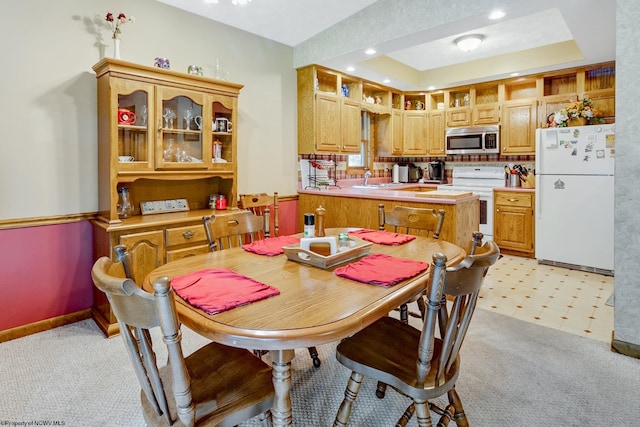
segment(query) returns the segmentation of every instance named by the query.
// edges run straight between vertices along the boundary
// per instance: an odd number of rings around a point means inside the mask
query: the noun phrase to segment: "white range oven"
[[[505,174],[504,167],[471,167],[454,167],[452,174],[452,183],[448,185],[441,185],[436,188],[440,190],[469,191],[479,196],[480,205],[479,216],[480,232],[484,233],[484,240],[493,240],[494,214],[494,198],[493,189],[497,187],[505,187]]]

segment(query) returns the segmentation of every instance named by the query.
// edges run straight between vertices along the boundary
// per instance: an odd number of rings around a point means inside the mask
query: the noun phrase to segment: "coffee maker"
[[[446,183],[445,162],[442,160],[436,160],[429,163],[428,168],[428,177],[429,181],[441,183]]]

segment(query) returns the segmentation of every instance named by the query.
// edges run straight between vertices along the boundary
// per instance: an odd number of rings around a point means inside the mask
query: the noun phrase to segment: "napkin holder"
[[[325,255],[306,248],[302,247],[302,239],[300,244],[284,246],[283,249],[289,260],[306,264],[325,269],[331,268],[338,265],[366,255],[368,254],[373,243],[351,236],[350,235],[349,240],[355,243],[350,245],[349,249],[338,251],[333,254]],[[335,246],[336,236],[329,236],[323,239],[333,239]],[[309,246],[313,249],[313,244]]]

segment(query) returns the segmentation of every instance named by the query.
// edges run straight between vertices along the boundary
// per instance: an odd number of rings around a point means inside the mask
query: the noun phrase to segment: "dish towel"
[[[284,253],[283,246],[292,245],[300,242],[300,238],[293,236],[278,236],[280,237],[267,238],[249,243],[242,246],[242,248],[246,251],[261,255],[272,256],[279,255]]]
[[[386,287],[391,286],[401,281],[412,277],[427,270],[430,265],[427,263],[408,259],[398,258],[383,254],[375,254],[365,257],[356,262],[337,268],[333,271],[336,275],[361,282]]]
[[[205,311],[209,315],[229,310],[235,307],[261,300],[281,293],[278,289],[239,274],[230,269],[205,269],[173,278],[171,282],[172,287],[179,296],[190,304]]]
[[[362,229],[351,231],[348,234],[373,243],[396,246],[406,243],[415,239],[415,236],[379,230]]]

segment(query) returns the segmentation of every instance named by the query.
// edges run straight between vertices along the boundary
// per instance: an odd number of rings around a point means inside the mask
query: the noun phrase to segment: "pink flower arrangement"
[[[105,20],[110,23],[112,32],[112,38],[117,40],[122,32],[120,26],[128,22],[135,22],[134,18],[127,18],[124,13],[120,13],[116,19],[113,14],[109,12],[106,15]]]

